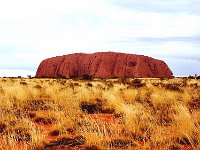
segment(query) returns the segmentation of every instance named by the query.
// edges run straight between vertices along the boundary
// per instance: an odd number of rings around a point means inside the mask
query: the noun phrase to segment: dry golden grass
[[[66,79],[48,79],[0,78],[0,149],[11,150],[26,150],[55,149],[62,145],[63,150],[69,147],[72,149],[80,149],[93,150],[97,149],[106,150],[125,149],[129,150],[150,149],[169,149],[173,150],[182,149],[192,149],[196,150],[200,149],[200,80],[179,78],[162,80],[160,79],[103,79],[105,80],[96,79],[91,81]]]

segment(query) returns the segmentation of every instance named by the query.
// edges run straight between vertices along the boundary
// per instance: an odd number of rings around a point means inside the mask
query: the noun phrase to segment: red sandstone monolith
[[[61,77],[69,78],[76,77],[81,77],[87,75],[94,77],[101,78],[105,78],[128,77],[141,77],[145,78],[148,77],[152,78],[159,77],[164,77],[169,78],[173,77],[172,72],[164,61],[145,56],[141,55],[110,52],[97,52],[99,53],[90,54],[78,53],[60,56],[55,57],[46,59],[41,62],[38,68],[36,73],[36,77],[50,77],[54,78]]]

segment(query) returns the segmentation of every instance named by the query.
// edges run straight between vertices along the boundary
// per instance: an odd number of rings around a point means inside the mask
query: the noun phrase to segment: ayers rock
[[[127,77],[152,77],[150,78],[159,77],[164,77],[169,78],[173,77],[172,72],[164,61],[145,56],[141,55],[132,54],[128,54],[112,52],[97,52],[99,53],[90,54],[78,53],[60,56],[55,57],[46,59],[41,62],[38,68],[36,73],[36,77],[64,77],[68,78],[75,77],[81,77],[86,74],[95,77],[104,78]]]

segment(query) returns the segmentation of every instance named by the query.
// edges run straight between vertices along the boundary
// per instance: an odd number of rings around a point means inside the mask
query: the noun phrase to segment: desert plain
[[[147,150],[196,150],[200,149],[200,78],[186,78],[173,78],[169,79],[163,78],[124,78],[108,79],[88,78],[60,79],[48,78],[0,78],[0,149],[5,150],[118,150],[122,149],[131,150],[138,150],[142,149]]]

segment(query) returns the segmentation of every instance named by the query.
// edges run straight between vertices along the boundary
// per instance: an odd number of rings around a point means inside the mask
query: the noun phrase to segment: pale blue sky
[[[0,77],[5,76],[25,76],[29,74],[34,76],[39,63],[45,58],[73,53],[81,52],[90,53],[102,51],[112,51],[145,55],[166,61],[173,72],[175,76],[185,76],[197,74],[200,75],[200,0],[109,0],[0,0]]]

